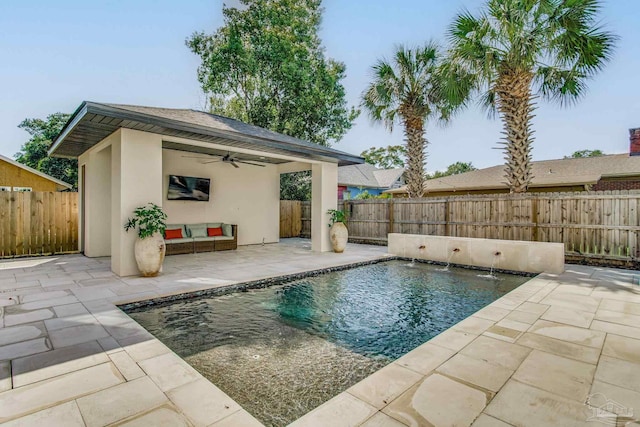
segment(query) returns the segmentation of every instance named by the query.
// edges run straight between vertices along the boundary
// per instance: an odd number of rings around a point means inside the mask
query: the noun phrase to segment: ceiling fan
[[[209,156],[215,157],[219,157],[219,160],[214,160],[203,162],[203,164],[206,164],[220,162],[231,164],[233,167],[237,168],[241,167],[237,164],[239,163],[246,164],[261,167],[265,167],[265,165],[250,162],[243,160],[236,159],[237,154],[228,152],[225,156],[206,153],[203,153]],[[181,156],[187,158],[196,158],[203,159],[202,157],[192,156]]]

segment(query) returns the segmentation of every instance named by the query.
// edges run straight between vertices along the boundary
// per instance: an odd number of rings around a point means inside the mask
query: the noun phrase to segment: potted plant
[[[129,218],[124,228],[127,232],[131,229],[138,228],[138,236],[135,242],[134,252],[136,261],[141,274],[145,277],[154,277],[160,272],[165,255],[165,250],[164,233],[166,226],[166,220],[167,216],[160,207],[150,202],[148,205],[136,208],[134,212],[133,218]]]
[[[330,238],[334,252],[338,253],[342,253],[346,246],[348,239],[348,231],[346,225],[347,216],[345,212],[341,210],[330,209],[328,212],[330,216],[330,221],[329,225],[330,229]]]

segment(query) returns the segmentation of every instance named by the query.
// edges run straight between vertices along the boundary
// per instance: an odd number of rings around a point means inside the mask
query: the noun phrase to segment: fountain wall
[[[405,257],[447,263],[534,273],[544,272],[548,273],[559,274],[564,271],[564,245],[560,243],[533,242],[487,239],[390,233],[388,237],[388,250],[389,254]]]

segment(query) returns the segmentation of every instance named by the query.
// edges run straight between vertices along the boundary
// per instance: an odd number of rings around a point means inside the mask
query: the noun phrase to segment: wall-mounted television
[[[203,201],[209,201],[210,187],[210,179],[206,178],[189,177],[174,175],[169,175],[169,181],[167,197],[168,200],[180,200]]]

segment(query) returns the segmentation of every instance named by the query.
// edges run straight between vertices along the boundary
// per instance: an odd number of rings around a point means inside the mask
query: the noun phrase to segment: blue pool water
[[[418,263],[412,265],[404,261],[391,261],[312,277],[268,288],[203,299],[183,300],[168,305],[139,309],[129,313],[136,320],[264,423],[271,426],[286,425],[320,404],[525,282],[527,277],[497,274],[495,279],[480,276],[478,271],[458,268],[442,271],[441,267]]]

